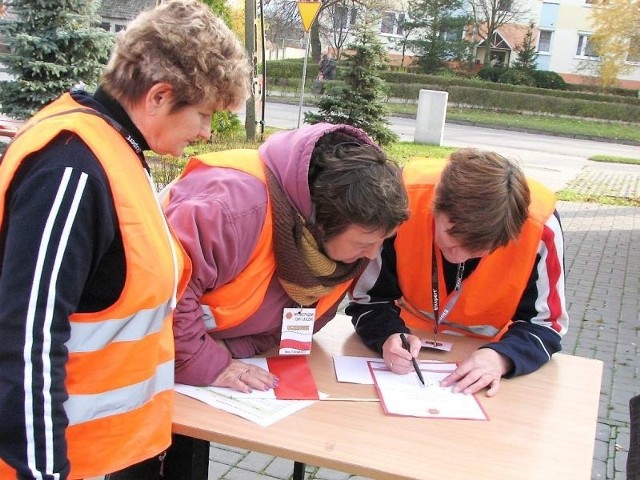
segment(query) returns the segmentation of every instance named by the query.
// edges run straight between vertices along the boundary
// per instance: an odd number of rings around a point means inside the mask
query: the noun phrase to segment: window
[[[404,24],[406,17],[404,13],[399,13],[387,12],[382,15],[381,23],[380,32],[384,34],[397,35],[403,35],[404,31]]]
[[[498,0],[497,5],[497,11],[508,12],[510,12],[512,7],[512,0]]]
[[[537,49],[538,53],[549,53],[550,51],[552,35],[553,31],[544,30],[540,30],[538,41],[538,47]]]
[[[640,63],[640,36],[635,36],[630,38],[629,47],[627,58],[627,62]]]
[[[578,38],[578,44],[576,52],[576,56],[594,58],[598,56],[593,50],[591,43],[589,41],[589,35],[584,34],[580,34]]]
[[[337,30],[344,29],[348,28],[356,23],[357,11],[355,7],[350,8],[342,6],[336,6],[334,15],[333,20],[333,27]]]

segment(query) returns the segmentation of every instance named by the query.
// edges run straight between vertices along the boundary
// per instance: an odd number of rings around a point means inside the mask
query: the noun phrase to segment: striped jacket
[[[39,112],[9,147],[0,167],[0,204],[2,269],[0,273],[0,335],[10,340],[0,355],[0,457],[0,479],[16,477],[5,464],[10,464],[21,478],[84,478],[106,474],[158,454],[170,444],[174,358],[171,319],[181,278],[186,280],[182,254],[163,217],[145,168],[136,154],[132,136],[117,131],[118,123],[76,102],[70,95],[65,95]]]

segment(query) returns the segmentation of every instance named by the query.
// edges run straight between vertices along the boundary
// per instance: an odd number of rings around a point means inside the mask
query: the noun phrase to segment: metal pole
[[[251,94],[246,103],[245,131],[247,140],[251,142],[255,141],[256,135],[256,117],[255,94],[253,82],[255,81],[257,74],[256,41],[255,36],[255,17],[256,7],[255,0],[245,0],[245,44],[248,55],[252,63],[252,83]]]
[[[307,40],[303,65],[302,79],[299,109],[298,116],[298,121],[297,126],[300,127],[301,121],[302,109],[304,96],[304,92],[306,75],[308,55],[310,44],[310,36],[308,32],[305,33]]]

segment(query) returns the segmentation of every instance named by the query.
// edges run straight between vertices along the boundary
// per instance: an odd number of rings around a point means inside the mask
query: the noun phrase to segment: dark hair
[[[462,149],[451,154],[436,188],[433,213],[446,215],[452,224],[447,233],[459,240],[464,247],[473,250],[494,250],[517,238],[527,217],[530,200],[530,191],[523,172],[520,168],[498,153],[473,149]]]
[[[315,208],[315,224],[321,228],[325,239],[329,239],[344,232],[349,226],[354,224],[369,230],[389,233],[408,218],[408,199],[403,184],[399,167],[374,145],[366,144],[352,136],[339,132],[332,132],[325,135],[316,143],[311,158],[308,177],[312,201]]]

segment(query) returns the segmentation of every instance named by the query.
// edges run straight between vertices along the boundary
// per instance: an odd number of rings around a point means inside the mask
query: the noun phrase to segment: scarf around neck
[[[280,184],[269,168],[265,167],[268,193],[272,206],[273,230],[273,242],[276,265],[276,275],[285,292],[299,305],[308,306],[317,302],[320,298],[329,294],[337,285],[357,277],[364,269],[368,263],[368,259],[362,258],[350,264],[334,261],[323,253],[320,248],[322,244],[320,233],[316,226],[307,222],[287,198]]]

